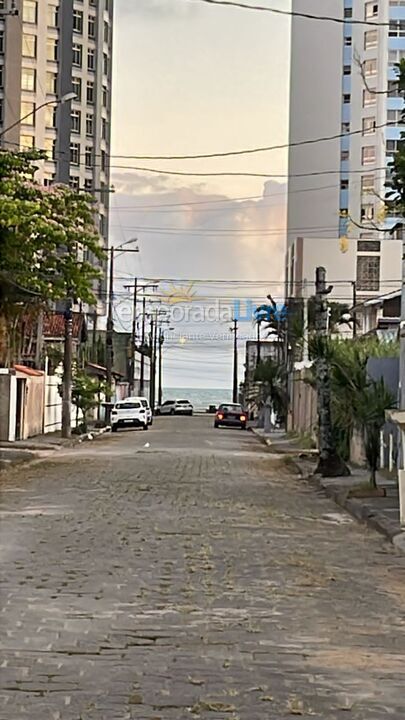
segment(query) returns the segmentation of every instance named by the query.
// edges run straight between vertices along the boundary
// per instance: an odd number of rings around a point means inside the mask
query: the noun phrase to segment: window
[[[88,168],[92,168],[93,162],[93,157],[92,159],[93,152],[93,148],[90,146],[86,146],[85,151],[85,167]]]
[[[371,30],[364,33],[364,49],[367,50],[378,47],[378,31],[376,30]]]
[[[366,60],[363,65],[364,74],[367,76],[373,76],[377,75],[377,60],[373,59],[369,60]]]
[[[56,156],[56,140],[52,138],[45,138],[44,143],[44,148],[47,154],[49,160],[54,160]]]
[[[343,74],[346,76],[351,75],[351,65],[344,65],[343,68]]]
[[[80,165],[80,144],[78,143],[71,143],[70,148],[70,150],[71,164],[76,165]]]
[[[378,3],[372,2],[366,2],[365,7],[365,19],[367,20],[371,18],[374,18],[378,16]]]
[[[54,106],[49,106],[45,108],[44,107],[45,113],[45,117],[46,127],[49,128],[56,128],[56,114],[57,108]]]
[[[400,110],[388,110],[387,115],[387,122],[390,124],[403,124],[402,121],[402,111]]]
[[[26,68],[22,67],[21,84],[21,89],[27,91],[35,91],[36,87],[36,73],[35,69],[31,68]]]
[[[398,81],[394,80],[389,80],[388,83],[388,97],[399,97],[399,85]]]
[[[3,53],[5,48],[4,39],[4,30],[2,29],[0,29],[0,53]]]
[[[55,174],[52,174],[52,175],[44,177],[43,182],[45,187],[50,187],[53,183],[55,179]]]
[[[362,147],[362,164],[364,165],[371,164],[375,163],[376,158],[375,155],[375,147],[372,146]]]
[[[341,130],[342,134],[345,134],[350,132],[350,123],[348,122],[343,122],[341,126]]]
[[[350,157],[350,152],[347,150],[342,150],[341,153],[341,162],[348,161]]]
[[[30,150],[34,148],[34,136],[32,135],[20,135],[20,149],[24,151],[25,150]]]
[[[88,113],[86,116],[86,135],[92,136],[94,132],[94,117],[93,115]]]
[[[348,190],[349,186],[349,180],[347,179],[343,179],[342,181],[341,179],[340,188],[342,190]]]
[[[95,16],[91,15],[90,15],[88,19],[88,36],[90,39],[95,38],[96,34],[96,21]]]
[[[107,166],[107,157],[105,151],[102,150],[101,153],[101,167],[102,171],[105,171]]]
[[[103,96],[103,107],[107,107],[108,105],[108,91],[106,87],[103,87],[103,92],[102,90]]]
[[[34,0],[24,0],[23,7],[23,21],[30,23],[37,23],[37,2]]]
[[[102,118],[102,139],[107,140],[108,138],[108,124],[106,119],[104,118]]]
[[[351,46],[352,44],[352,37],[350,36],[345,36],[344,41],[344,45],[347,46]]]
[[[0,123],[3,122],[4,114],[4,109],[3,100],[1,97],[0,102]]]
[[[362,119],[362,132],[363,136],[373,134],[375,133],[375,127],[376,123],[374,117],[367,117]]]
[[[380,286],[380,257],[371,255],[369,256],[361,255],[357,257],[357,290],[363,292],[372,291],[370,292],[378,291]]]
[[[73,66],[81,68],[82,66],[82,45],[75,43],[73,43],[73,58],[72,62]]]
[[[374,175],[366,175],[361,177],[361,190],[362,194],[365,194],[374,193],[375,179]]]
[[[74,190],[79,190],[79,188],[80,178],[77,176],[70,176],[69,183],[70,187]]]
[[[396,140],[387,140],[386,143],[386,151],[388,154],[392,154],[398,151],[398,141]]]
[[[93,180],[90,178],[85,178],[84,183],[84,187],[86,191],[91,192],[93,188]]]
[[[35,35],[23,33],[22,54],[26,57],[36,58],[37,42],[37,38]]]
[[[46,42],[46,54],[47,60],[52,61],[57,61],[58,57],[58,44],[56,39],[52,38],[48,38]]]
[[[377,240],[360,240],[357,244],[357,252],[380,252],[381,248],[381,243]]]
[[[21,103],[21,110],[20,117],[23,118],[22,124],[34,126],[35,122],[35,114],[34,116],[35,109],[35,105],[33,102],[23,101]]]
[[[363,90],[363,107],[368,107],[376,104],[376,96],[375,92],[371,92],[368,90]]]
[[[104,52],[103,59],[103,69],[104,75],[108,76],[109,68],[109,61],[108,57]]]
[[[95,85],[93,81],[89,81],[87,84],[87,103],[90,104],[94,104],[95,98]]]
[[[352,18],[352,8],[344,8],[344,17],[345,19],[349,19]]]
[[[4,65],[0,65],[0,88],[3,88],[4,84]]]
[[[389,27],[389,36],[392,37],[405,37],[405,20],[390,20]]]
[[[363,204],[361,208],[361,221],[363,222],[369,220],[373,220],[374,218],[374,204],[368,203],[367,204]]]
[[[73,30],[78,33],[82,34],[83,32],[83,12],[79,10],[74,10],[73,15]]]
[[[78,110],[73,110],[72,109],[71,114],[72,132],[79,133],[80,133],[81,125],[81,112]]]
[[[107,45],[109,43],[110,31],[108,23],[104,22],[104,41]]]
[[[58,10],[57,6],[53,5],[49,5],[47,11],[47,23],[49,27],[56,28],[58,25]]]
[[[78,101],[80,101],[82,97],[82,82],[81,78],[73,76],[72,79],[72,92],[74,92]]]
[[[90,48],[88,49],[87,64],[88,70],[95,70],[96,60],[95,50],[94,48]]]
[[[343,103],[345,104],[349,104],[351,101],[351,95],[349,94],[344,94],[343,97]]]
[[[51,72],[47,72],[46,75],[46,92],[49,94],[57,94],[57,76],[55,73]]]

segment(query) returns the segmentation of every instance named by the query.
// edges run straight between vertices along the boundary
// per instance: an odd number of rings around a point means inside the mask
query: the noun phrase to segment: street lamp
[[[43,103],[19,119],[0,133],[0,138],[15,127],[23,123],[27,119],[32,116],[35,116],[39,111],[45,107],[52,105],[62,105],[73,100],[77,97],[76,93],[70,92],[65,94],[60,98],[54,100],[50,100]]]

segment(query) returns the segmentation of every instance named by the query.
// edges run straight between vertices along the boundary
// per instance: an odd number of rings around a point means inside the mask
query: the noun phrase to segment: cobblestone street
[[[405,557],[337,509],[335,505],[291,473],[284,461],[268,453],[253,435],[236,430],[213,430],[211,417],[175,418],[159,418],[148,433],[127,431],[54,455],[46,461],[10,471],[1,481],[1,631],[2,636],[0,720],[199,720],[261,720],[299,716],[336,720],[405,719]]]

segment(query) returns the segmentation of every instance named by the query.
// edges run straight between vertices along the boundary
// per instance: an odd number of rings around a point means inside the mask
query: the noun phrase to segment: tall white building
[[[307,0],[292,0],[292,10],[344,19],[344,24],[293,17],[292,21],[291,64],[290,131],[288,210],[288,231],[286,264],[287,294],[300,294],[294,254],[298,238],[336,239],[336,244],[347,250],[346,238],[356,242],[356,254],[351,253],[358,298],[393,290],[401,277],[401,242],[394,253],[392,242],[384,243],[384,238],[393,237],[375,229],[391,228],[395,220],[383,217],[383,199],[389,171],[387,166],[395,151],[400,132],[402,101],[396,88],[394,66],[405,54],[405,0]],[[324,137],[334,137],[330,140],[295,147],[294,143]],[[314,254],[312,265],[317,266],[316,243],[308,243]],[[327,274],[333,280],[334,263],[332,258]]]
[[[12,125],[17,124],[1,137],[2,147],[13,149],[36,148],[45,150],[48,156],[39,171],[39,177],[46,184],[57,182],[70,184],[73,188],[85,190],[95,196],[100,233],[106,246],[108,241],[109,175],[113,18],[113,0],[14,0],[19,16],[7,15],[0,17],[0,129],[4,131]],[[65,95],[73,92],[77,96],[74,100],[62,105],[56,102]],[[0,0],[0,8],[9,9],[13,0]],[[21,124],[16,122],[24,116],[29,116]],[[101,282],[100,293],[105,289]]]

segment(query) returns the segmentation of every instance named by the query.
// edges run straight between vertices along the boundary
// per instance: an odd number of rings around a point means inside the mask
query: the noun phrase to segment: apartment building
[[[0,18],[0,129],[5,130],[27,115],[25,120],[4,134],[1,139],[4,148],[38,148],[47,151],[47,160],[43,162],[38,175],[45,185],[57,182],[68,183],[74,188],[88,191],[96,197],[100,233],[106,246],[108,241],[109,175],[113,20],[113,0],[17,0],[18,16],[6,15]],[[61,99],[70,93],[75,93],[75,100],[61,103]],[[7,11],[12,3],[2,0],[1,4]]]
[[[288,294],[296,294],[299,285],[294,276],[294,248],[298,237],[322,240],[336,238],[336,251],[347,252],[349,239],[351,249],[355,240],[356,251],[348,253],[353,265],[349,271],[356,281],[358,297],[369,296],[397,287],[401,276],[401,251],[400,234],[388,234],[396,219],[384,217],[383,200],[389,175],[388,165],[396,149],[401,131],[400,125],[403,102],[398,93],[394,66],[405,54],[405,0],[324,0],[321,8],[318,0],[292,0],[292,10],[343,19],[344,23],[310,20],[296,17],[292,19],[291,67],[290,144],[324,136],[332,139],[314,144],[289,147],[288,227],[286,267]],[[327,271],[333,277],[334,261],[332,256]],[[393,250],[392,237],[398,240],[398,250]],[[306,243],[313,253],[315,243]]]

